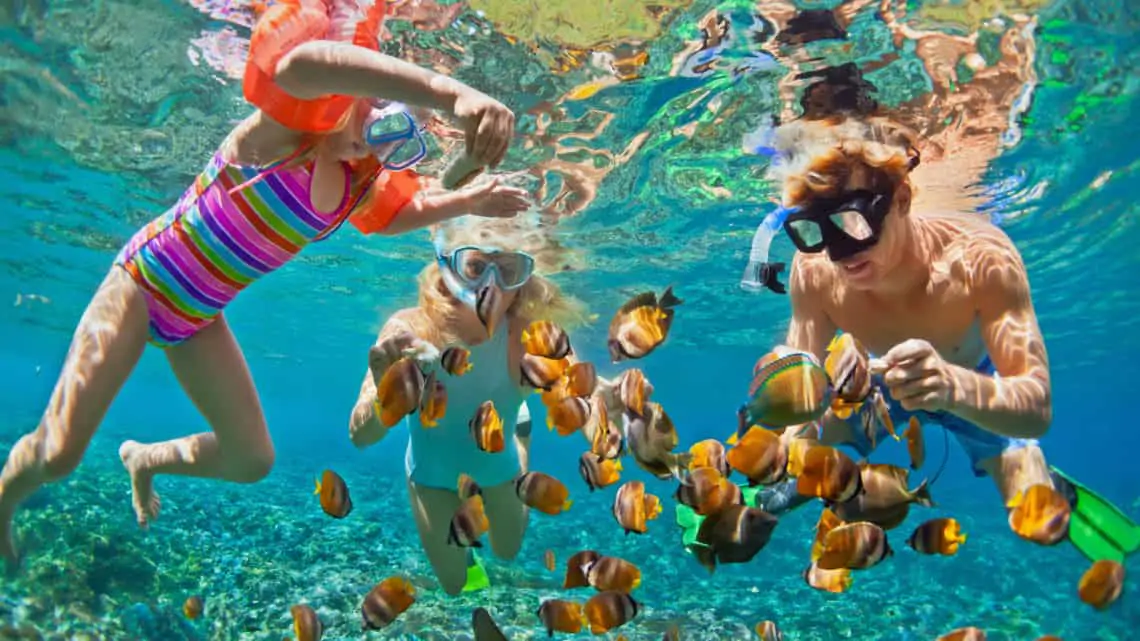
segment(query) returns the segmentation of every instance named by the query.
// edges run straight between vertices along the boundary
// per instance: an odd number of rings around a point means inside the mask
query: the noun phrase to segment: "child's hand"
[[[465,132],[466,154],[489,167],[495,167],[501,162],[507,151],[514,131],[515,119],[513,112],[500,102],[477,90],[469,88],[457,97],[453,114],[462,122]]]
[[[499,184],[498,178],[494,178],[487,182],[469,189],[468,197],[469,201],[468,209],[471,214],[485,217],[508,218],[516,215],[529,209],[532,204],[526,191],[519,188]]]
[[[374,381],[377,385],[389,367],[402,357],[408,356],[423,364],[439,359],[439,351],[435,346],[407,331],[401,331],[386,338],[378,345],[371,347],[369,355],[369,365]]]

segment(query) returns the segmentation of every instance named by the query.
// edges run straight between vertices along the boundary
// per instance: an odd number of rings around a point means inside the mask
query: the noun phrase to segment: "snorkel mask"
[[[782,227],[799,250],[805,253],[818,253],[826,249],[831,261],[836,262],[849,258],[878,244],[884,220],[890,209],[891,196],[858,189],[833,198],[817,199],[811,202],[809,206],[789,214]]]
[[[504,292],[519,289],[529,281],[534,271],[534,258],[525,252],[500,250],[493,248],[465,245],[446,252],[441,232],[437,232],[434,239],[436,258],[444,284],[456,299],[473,308],[477,307],[481,292],[493,284]]]
[[[427,145],[423,134],[424,128],[419,126],[404,104],[394,102],[374,101],[372,110],[364,120],[362,137],[366,145],[371,148],[385,169],[395,171],[406,169],[420,162],[427,155]]]

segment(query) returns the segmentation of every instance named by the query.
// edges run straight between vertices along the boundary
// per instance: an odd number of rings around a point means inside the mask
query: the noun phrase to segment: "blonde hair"
[[[444,236],[445,246],[452,248],[465,245],[486,247],[490,246],[511,251],[524,251],[535,257],[535,272],[527,282],[516,291],[515,299],[507,311],[508,318],[516,318],[527,324],[537,320],[550,320],[569,330],[585,324],[588,319],[588,310],[583,302],[563,292],[557,284],[541,274],[551,266],[550,262],[539,259],[549,253],[541,251],[551,245],[539,229],[528,225],[518,217],[514,219],[483,219],[474,224],[454,224],[443,227],[440,231]],[[452,295],[443,280],[438,263],[434,261],[421,271],[418,277],[419,293],[418,305],[428,321],[428,327],[416,328],[425,331],[429,341],[439,345],[455,342],[457,337],[450,334],[449,329],[463,304]]]
[[[859,178],[868,190],[889,194],[903,184],[910,186],[909,173],[918,164],[917,135],[909,129],[886,118],[877,117],[861,119],[843,117],[819,120],[797,120],[777,128],[775,136],[776,158],[768,172],[768,179],[782,186],[783,205],[795,206],[812,199],[837,196],[855,178]]]

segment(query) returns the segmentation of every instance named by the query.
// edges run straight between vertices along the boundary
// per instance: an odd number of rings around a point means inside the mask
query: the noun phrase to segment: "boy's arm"
[[[990,376],[957,366],[950,365],[952,391],[948,411],[993,433],[1014,438],[1038,438],[1047,431],[1052,420],[1051,383],[1046,350],[1033,305],[1025,267],[1013,244],[1007,240],[986,249],[976,267],[976,292],[982,336],[991,359],[1000,377]]]
[[[826,357],[827,347],[838,328],[827,314],[823,304],[830,289],[822,284],[822,266],[812,264],[814,259],[806,259],[798,252],[793,259],[789,280],[789,293],[792,309],[792,316],[785,341],[786,346],[812,354],[822,363]],[[829,410],[821,420],[821,440],[827,442],[845,442],[851,440],[850,427],[845,421],[837,420]],[[795,426],[785,430],[781,438],[786,446],[792,439],[799,438],[804,426]],[[803,436],[810,438],[817,436],[809,432]]]

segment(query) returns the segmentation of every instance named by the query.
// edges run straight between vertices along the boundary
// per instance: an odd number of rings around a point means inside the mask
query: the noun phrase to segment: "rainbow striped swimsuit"
[[[218,152],[176,205],[138,231],[119,253],[114,262],[126,269],[144,291],[147,304],[151,344],[164,348],[187,340],[212,321],[239,292],[264,275],[281,267],[311,242],[320,240],[335,231],[367,192],[370,181],[356,194],[351,194],[352,172],[345,163],[345,196],[334,213],[321,213],[313,208],[310,197],[311,163],[285,169],[281,164],[273,168],[242,167],[225,162]]]

